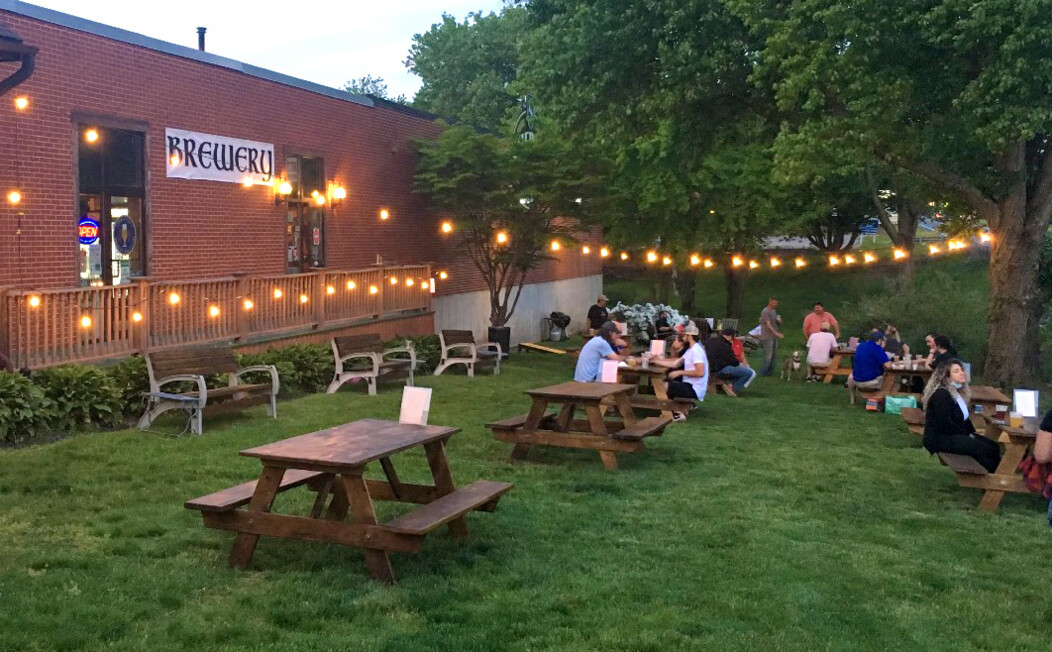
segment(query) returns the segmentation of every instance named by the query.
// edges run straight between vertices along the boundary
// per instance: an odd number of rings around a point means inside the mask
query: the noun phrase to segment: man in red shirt
[[[825,310],[823,305],[819,302],[815,302],[813,306],[813,312],[808,314],[804,319],[803,324],[803,329],[804,341],[806,342],[812,334],[820,331],[822,322],[828,323],[831,330],[837,339],[841,337],[838,323],[834,316]]]

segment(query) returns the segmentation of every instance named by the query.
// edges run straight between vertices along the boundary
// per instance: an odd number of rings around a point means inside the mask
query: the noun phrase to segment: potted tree
[[[510,345],[510,329],[507,324],[514,313],[530,271],[574,245],[589,203],[588,190],[595,187],[597,176],[588,173],[579,163],[583,158],[560,141],[507,139],[458,126],[446,129],[434,140],[417,142],[419,157],[414,189],[429,198],[434,208],[451,218],[457,249],[469,258],[478,270],[488,290],[490,303],[490,340],[501,344],[506,353]]]

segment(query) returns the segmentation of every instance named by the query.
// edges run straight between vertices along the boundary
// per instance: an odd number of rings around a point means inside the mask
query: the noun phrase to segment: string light
[[[376,295],[379,291],[378,287],[375,285],[371,285],[369,288],[369,294],[372,295]]]
[[[323,206],[325,203],[325,197],[319,194],[315,197],[315,201],[318,206]]]
[[[865,264],[871,263],[877,260],[876,256],[871,253],[867,252],[863,254],[863,260]]]
[[[301,294],[300,296],[300,300],[301,304],[307,304],[309,300],[309,297],[305,294]]]
[[[389,281],[392,286],[398,284],[398,280],[396,276],[391,276]]]
[[[34,309],[39,307],[41,303],[41,300],[39,296],[34,295],[29,298],[28,303],[29,307],[34,308]]]
[[[447,272],[445,271],[440,271],[438,277],[442,280],[447,280],[449,276]]]
[[[841,261],[840,260],[837,256],[833,255],[829,256],[829,265],[832,266],[836,266],[840,265]]]
[[[693,266],[700,264],[700,257],[696,254],[692,254],[690,257],[690,265]]]
[[[352,280],[348,280],[346,286],[348,291],[353,291],[356,287],[356,283]]]
[[[83,315],[80,320],[81,327],[86,329],[91,327],[93,322],[91,316],[87,315]]]
[[[590,246],[584,245],[582,248],[582,254],[585,255],[589,255],[591,252]]]
[[[646,259],[648,263],[653,263],[658,260],[658,256],[656,252],[651,251],[646,253]]]
[[[897,248],[892,251],[893,260],[901,260],[908,257],[908,253],[901,249]]]
[[[672,264],[672,260],[670,257],[666,256],[662,258],[662,265],[664,266],[668,266]]]
[[[449,221],[444,221],[441,225],[441,232],[447,234],[452,233],[453,229],[453,224]]]
[[[182,297],[178,293],[174,292],[170,292],[168,299],[170,304],[174,306],[180,303]]]
[[[554,251],[558,251],[561,247],[559,242],[556,240],[552,240],[550,246],[551,250]]]
[[[773,268],[779,267],[782,264],[780,260],[776,257],[772,257],[770,260],[770,266]]]
[[[600,250],[600,256],[601,258],[605,258],[609,257],[610,253],[609,249],[603,246]]]
[[[85,140],[90,144],[97,142],[99,138],[99,134],[97,130],[92,128],[86,131],[84,135]]]
[[[623,261],[628,261],[629,259],[629,255],[625,252],[621,252],[620,255],[620,259]]]
[[[978,236],[981,242],[986,243],[990,243],[993,239],[992,235],[987,232],[981,232]]]
[[[932,255],[936,255],[940,253],[941,252],[940,248],[937,245],[933,244],[929,246],[929,253]]]
[[[390,216],[389,210],[385,208],[386,209],[381,209],[379,213],[379,218],[382,220],[387,220]]]
[[[22,197],[21,193],[16,190],[11,190],[7,196],[9,203],[13,204],[17,204],[21,201]]]
[[[844,261],[845,265],[850,265],[855,263],[856,262],[856,258],[849,254],[844,256]]]
[[[27,109],[29,105],[29,99],[25,96],[17,96],[14,101],[15,108],[20,111],[23,111]]]
[[[421,285],[421,289],[425,290],[429,289],[429,283],[426,281],[422,281]]]
[[[169,161],[171,166],[175,167],[181,164],[181,160],[178,154],[173,153],[170,157]]]
[[[754,260],[749,260],[749,265],[750,269],[755,269],[760,267],[759,263],[758,262]]]
[[[713,260],[711,259],[705,259],[703,265],[706,269],[712,268],[715,264]]]
[[[326,289],[327,294],[329,295],[333,295],[336,293],[336,289],[333,285],[328,285]]]
[[[506,232],[501,231],[496,234],[496,242],[499,244],[505,244],[508,242],[509,238]]]
[[[144,318],[141,312],[136,311],[132,313],[131,317],[133,322],[138,323],[142,322],[143,318]]]
[[[249,311],[253,309],[254,308],[254,304],[252,300],[250,299],[245,299],[243,303],[244,310]]]
[[[807,262],[801,257],[797,257],[794,262],[797,269],[804,268],[807,264]]]
[[[406,286],[411,288],[414,284],[414,279],[410,278],[407,278],[405,282]]]
[[[732,261],[732,267],[740,267],[744,264],[744,260],[739,256],[733,256]]]
[[[219,306],[213,305],[209,307],[209,316],[212,318],[216,318],[220,315],[220,311]]]
[[[273,295],[275,299],[281,299],[283,296],[283,291],[279,288],[275,288],[273,291]]]
[[[249,176],[245,176],[242,181],[242,185],[247,188],[251,188],[254,184],[254,183],[253,179]]]

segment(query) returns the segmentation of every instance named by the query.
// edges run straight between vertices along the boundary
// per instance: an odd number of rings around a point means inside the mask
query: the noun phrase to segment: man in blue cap
[[[890,366],[890,358],[884,349],[885,335],[881,330],[874,330],[867,341],[859,344],[854,356],[852,372],[847,381],[849,387],[857,387],[863,389],[879,389],[883,382],[884,370]]]

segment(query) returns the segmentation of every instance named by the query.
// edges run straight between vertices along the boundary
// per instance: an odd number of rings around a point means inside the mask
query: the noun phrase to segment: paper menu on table
[[[850,339],[849,337],[848,348],[852,349],[857,348],[857,347],[859,343],[859,338],[857,337],[851,337]]]
[[[1037,417],[1038,403],[1038,390],[1015,389],[1013,393],[1013,411],[1021,414],[1024,418],[1028,417],[1032,418]]]
[[[650,354],[655,357],[660,357],[664,356],[666,343],[664,340],[656,339],[651,341],[650,348]]]
[[[600,377],[600,381],[604,383],[617,383],[619,361],[613,360],[603,360],[601,364]]]

